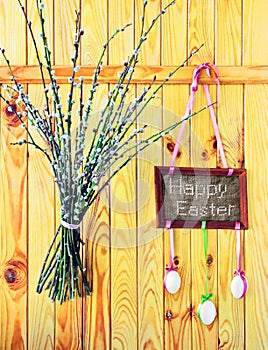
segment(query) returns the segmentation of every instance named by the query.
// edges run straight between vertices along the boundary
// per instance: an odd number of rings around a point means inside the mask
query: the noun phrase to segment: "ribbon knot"
[[[201,303],[203,303],[213,297],[213,293],[208,294],[204,295],[202,293],[201,297]]]
[[[245,274],[245,271],[244,270],[240,270],[236,269],[234,271],[234,275],[237,276],[242,276],[242,278]]]
[[[172,264],[171,265],[171,266],[166,265],[166,271],[168,272],[173,271],[177,271],[178,269],[178,267],[177,267]]]
[[[192,91],[196,92],[198,89],[198,81],[202,69],[206,69],[205,70],[209,78],[212,78],[211,74],[211,70],[214,73],[215,77],[215,81],[218,85],[219,81],[219,73],[216,67],[213,65],[207,62],[200,65],[194,70],[193,78],[191,86]]]

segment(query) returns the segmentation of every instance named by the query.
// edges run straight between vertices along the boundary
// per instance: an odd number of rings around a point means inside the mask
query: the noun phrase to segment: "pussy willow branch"
[[[76,291],[81,296],[78,276],[81,276],[86,294],[91,294],[91,288],[82,264],[80,249],[82,243],[79,229],[68,229],[69,224],[79,224],[88,208],[96,201],[100,192],[120,170],[149,145],[167,134],[181,123],[207,108],[207,106],[172,125],[146,138],[137,140],[137,134],[143,134],[146,125],[130,131],[146,108],[166,83],[202,46],[195,50],[159,84],[155,87],[155,76],[143,91],[126,106],[126,98],[130,90],[134,72],[139,60],[139,55],[151,31],[159,19],[175,1],[171,2],[159,12],[145,30],[146,9],[148,1],[144,0],[141,21],[140,37],[131,55],[123,64],[117,83],[108,94],[106,103],[94,128],[90,130],[88,121],[92,114],[94,98],[99,86],[98,79],[102,69],[104,56],[113,39],[127,28],[129,24],[115,31],[104,44],[92,78],[91,88],[86,97],[84,89],[84,78],[78,74],[80,68],[78,64],[79,52],[82,36],[84,32],[81,26],[80,12],[76,11],[74,41],[74,53],[71,58],[72,64],[72,72],[68,80],[69,84],[69,92],[67,100],[67,114],[64,114],[56,75],[53,69],[52,54],[49,48],[46,33],[44,11],[44,4],[39,0],[35,0],[41,29],[40,37],[44,54],[44,64],[40,58],[37,43],[31,23],[23,6],[21,0],[17,0],[24,15],[32,40],[41,74],[41,78],[45,99],[45,106],[42,113],[34,106],[20,84],[16,80],[9,61],[3,49],[0,49],[9,69],[15,87],[7,87],[9,101],[2,94],[0,97],[12,108],[13,103],[20,108],[23,112],[14,111],[29,136],[28,140],[23,139],[13,143],[20,145],[25,143],[34,146],[45,154],[51,164],[59,190],[61,206],[61,223],[50,246],[42,267],[38,283],[37,292],[41,293],[44,288],[49,289],[49,296],[54,302],[57,298],[61,303],[67,299],[73,299]],[[31,125],[35,127],[45,142],[46,147],[40,147],[35,140],[29,128]],[[74,94],[75,88],[80,89],[78,103],[77,118],[73,118],[75,102]],[[89,150],[85,149],[86,135],[88,131],[93,133],[90,141]],[[49,84],[45,81],[44,67],[48,70]],[[78,126],[72,130],[73,121],[79,121]],[[71,136],[75,136],[75,147],[72,143]],[[29,121],[30,126],[24,122],[24,118]],[[99,181],[106,176],[103,184]]]
[[[216,103],[216,102],[209,105],[203,107],[199,110],[183,118],[174,124],[173,123],[172,127],[168,127],[152,135],[145,140],[142,140],[129,148],[128,147],[128,152],[135,150],[130,156],[128,156],[126,160],[124,160],[122,164],[113,172],[112,172],[102,185],[98,191],[98,192],[94,194],[94,196],[90,199],[89,204],[90,205],[94,202],[99,194],[109,183],[114,176],[125,166],[136,156],[145,149],[150,146],[150,144],[155,142],[157,141],[184,122],[190,119],[196,115],[202,112],[208,108]],[[109,169],[117,162],[116,158],[110,165],[109,163]],[[137,147],[142,145],[142,147],[137,149]]]

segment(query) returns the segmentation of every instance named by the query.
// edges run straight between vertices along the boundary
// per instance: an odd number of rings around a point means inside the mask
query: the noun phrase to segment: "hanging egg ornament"
[[[206,301],[201,302],[198,307],[198,316],[201,321],[203,324],[208,325],[212,324],[215,319],[217,314],[215,305],[214,305],[212,301],[208,300],[204,300]]]
[[[170,294],[174,294],[180,289],[181,283],[181,278],[178,272],[174,270],[170,270],[166,273],[164,281],[164,285],[166,289]]]
[[[243,274],[238,273],[233,279],[231,283],[231,291],[233,295],[236,299],[239,299],[245,296],[246,293],[248,288],[248,282],[246,278]]]

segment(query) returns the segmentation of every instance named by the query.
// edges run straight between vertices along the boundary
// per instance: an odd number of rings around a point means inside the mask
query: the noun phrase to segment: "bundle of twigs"
[[[143,1],[143,13],[141,17],[142,24],[138,43],[129,58],[123,63],[122,70],[118,75],[118,82],[108,93],[105,107],[102,109],[96,125],[92,128],[89,121],[93,112],[93,101],[99,86],[98,78],[102,69],[103,59],[107,49],[114,37],[125,30],[129,25],[115,31],[103,46],[101,55],[94,71],[90,90],[86,93],[84,89],[84,77],[79,75],[78,59],[80,43],[84,32],[80,24],[80,13],[76,12],[75,24],[74,53],[71,58],[72,66],[72,73],[68,80],[70,88],[67,100],[67,112],[63,112],[62,101],[56,75],[52,65],[51,54],[48,44],[45,27],[45,20],[43,12],[44,4],[39,0],[35,1],[41,25],[41,33],[44,55],[44,64],[39,54],[39,50],[31,22],[27,16],[26,11],[19,0],[18,1],[25,17],[34,46],[42,81],[45,104],[45,108],[40,110],[33,105],[29,97],[25,92],[23,87],[16,79],[4,49],[1,52],[10,70],[12,85],[5,86],[9,96],[0,95],[17,116],[28,135],[27,139],[17,140],[14,144],[20,145],[27,144],[33,146],[42,152],[50,163],[58,186],[61,208],[61,221],[47,254],[40,275],[36,292],[40,293],[45,289],[49,289],[49,296],[54,302],[57,298],[61,304],[66,300],[73,300],[76,293],[81,296],[80,276],[82,280],[85,294],[89,295],[92,291],[91,286],[81,260],[81,247],[80,224],[88,208],[94,203],[103,187],[107,185],[109,181],[141,151],[179,125],[183,120],[179,121],[175,124],[146,138],[136,138],[137,134],[142,134],[147,125],[133,130],[140,115],[163,86],[199,49],[193,51],[185,61],[173,70],[161,84],[154,86],[155,76],[139,96],[126,105],[126,101],[141,48],[157,21],[175,1],[168,4],[152,21],[149,27],[145,30],[145,20],[147,1]],[[38,131],[45,143],[45,147],[37,142],[31,130],[32,126]],[[78,90],[78,110],[74,111],[74,90]],[[92,134],[89,147],[86,147],[86,134],[89,129]],[[45,78],[47,73],[49,78],[48,84]],[[21,108],[13,108],[14,104]],[[77,126],[72,128],[74,121]],[[105,182],[100,180],[105,177]]]

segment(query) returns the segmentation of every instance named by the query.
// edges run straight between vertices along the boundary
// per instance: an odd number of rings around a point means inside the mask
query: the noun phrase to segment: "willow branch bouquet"
[[[17,140],[14,144],[19,145],[28,144],[42,152],[49,162],[59,191],[61,220],[47,253],[41,270],[37,288],[39,294],[46,288],[52,301],[58,300],[61,304],[67,300],[73,300],[76,294],[81,296],[83,288],[86,295],[91,295],[92,287],[81,259],[82,243],[80,231],[80,224],[89,207],[96,201],[100,192],[118,172],[143,150],[176,127],[184,120],[190,118],[193,114],[162,130],[143,139],[135,136],[143,133],[147,125],[133,130],[139,117],[163,86],[200,48],[192,52],[189,57],[171,72],[162,83],[155,85],[156,76],[139,96],[126,103],[127,98],[140,51],[149,34],[159,19],[175,1],[168,4],[152,21],[146,30],[145,25],[145,20],[147,0],[143,1],[143,13],[141,17],[142,24],[139,39],[135,48],[127,60],[123,63],[122,70],[118,75],[118,82],[108,93],[105,106],[101,111],[97,122],[93,129],[89,121],[93,113],[93,102],[99,86],[98,78],[103,68],[103,59],[108,47],[115,36],[124,31],[129,25],[115,31],[103,45],[100,57],[95,68],[90,89],[86,92],[84,88],[84,77],[79,75],[79,67],[78,63],[80,43],[84,32],[81,27],[80,12],[76,12],[75,23],[74,52],[71,58],[72,66],[72,75],[68,78],[69,90],[66,108],[67,112],[63,112],[62,100],[56,75],[52,65],[52,60],[45,29],[45,20],[43,12],[44,4],[39,0],[35,1],[40,21],[42,43],[44,55],[41,59],[32,25],[20,0],[17,0],[25,17],[30,35],[33,42],[41,76],[45,105],[41,110],[35,107],[23,87],[16,79],[4,49],[0,49],[11,74],[11,84],[4,86],[8,94],[0,96],[8,104],[7,108],[14,112],[27,132],[27,139]],[[32,132],[32,128],[36,129],[44,142],[38,143]],[[89,128],[92,134],[89,148],[86,148],[86,134]],[[75,101],[79,106],[78,110],[74,111]],[[76,102],[74,96],[79,96]],[[50,78],[48,83],[46,77]],[[105,181],[100,180],[105,177]],[[72,128],[73,123],[76,127]]]

